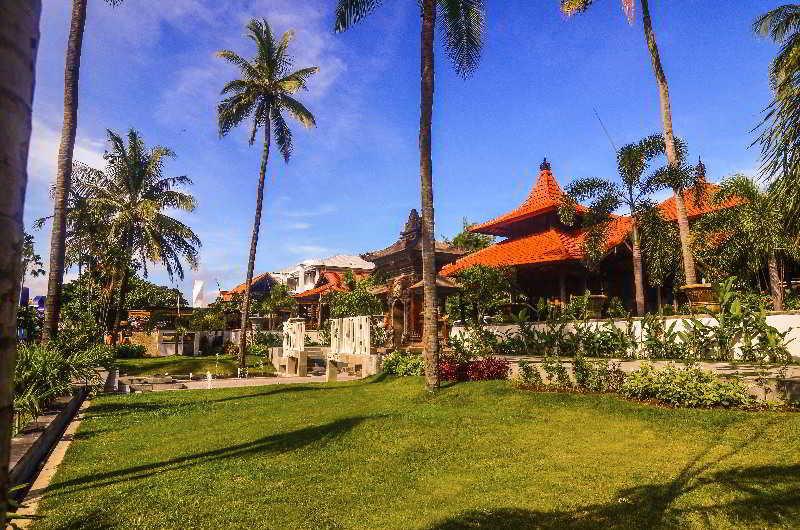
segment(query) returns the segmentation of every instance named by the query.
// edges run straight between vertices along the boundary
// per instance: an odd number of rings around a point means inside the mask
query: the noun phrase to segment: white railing
[[[294,321],[290,320],[283,324],[283,356],[296,355],[297,352],[305,351],[305,321]]]
[[[333,359],[338,359],[343,355],[371,355],[371,349],[370,316],[361,316],[336,319],[332,319],[330,323],[331,329],[331,344],[329,357]]]

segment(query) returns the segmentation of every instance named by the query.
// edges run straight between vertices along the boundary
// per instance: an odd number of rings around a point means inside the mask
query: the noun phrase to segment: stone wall
[[[800,359],[800,311],[790,311],[788,312],[770,312],[767,316],[767,323],[781,332],[789,331],[786,337],[788,350],[793,357]],[[518,330],[518,325],[490,325],[485,328],[499,335],[515,334]],[[688,325],[689,318],[679,316],[665,318],[666,327],[677,321],[675,331],[684,330]],[[633,318],[633,332],[636,337],[642,337],[641,318]],[[457,337],[465,332],[466,328],[457,325],[451,330],[450,337]],[[615,326],[623,330],[627,330],[628,320],[614,320]],[[707,316],[698,318],[706,325],[716,325],[716,320]],[[609,320],[590,320],[589,324],[593,326],[604,326]],[[545,323],[536,323],[533,328],[544,329]],[[575,329],[573,325],[568,325],[566,330],[571,331]]]

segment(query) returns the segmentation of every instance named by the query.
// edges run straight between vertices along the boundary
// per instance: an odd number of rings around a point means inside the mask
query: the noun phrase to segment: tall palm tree
[[[659,92],[666,156],[669,167],[677,167],[679,160],[679,154],[673,130],[671,105],[668,84],[661,60],[660,54],[652,24],[649,5],[649,0],[640,0],[644,30],[644,34]],[[697,280],[694,260],[691,250],[691,237],[688,218],[683,195],[686,188],[681,185],[680,179],[675,178],[673,190],[675,195],[677,217],[685,277],[687,284],[694,284]],[[562,12],[568,16],[584,12],[590,7],[594,0],[560,0]],[[622,0],[623,8],[630,23],[634,22],[635,0]]]
[[[756,182],[744,175],[735,175],[724,179],[712,198],[714,204],[730,204],[733,200],[740,199],[735,205],[708,213],[698,220],[697,229],[707,235],[696,242],[701,250],[701,255],[706,257],[712,271],[716,269],[720,276],[738,275],[744,279],[758,275],[759,271],[767,270],[769,285],[773,301],[773,308],[777,311],[783,310],[784,298],[783,276],[784,264],[787,260],[800,261],[800,241],[785,228],[793,219],[787,208],[786,194],[782,193],[781,186],[774,182],[762,189]]]
[[[0,48],[0,85],[0,188],[3,192],[0,202],[0,527],[5,527],[7,523],[9,478],[8,472],[13,414],[13,376],[16,353],[17,311],[22,270],[21,256],[23,248],[23,212],[27,179],[26,171],[31,130],[36,61],[39,41],[40,0],[11,0],[0,2],[0,40],[3,44]]]
[[[292,133],[283,115],[284,110],[307,129],[316,125],[314,115],[293,96],[302,90],[307,90],[307,81],[320,70],[314,66],[293,71],[293,59],[288,53],[288,47],[294,36],[294,31],[287,31],[278,42],[267,20],[252,19],[247,26],[249,36],[256,45],[256,55],[252,60],[248,60],[229,50],[218,51],[217,56],[239,67],[241,77],[228,82],[220,92],[225,97],[218,105],[219,136],[225,136],[235,127],[252,118],[252,124],[249,142],[252,146],[260,130],[263,134],[263,146],[257,190],[255,216],[248,259],[245,294],[241,312],[241,334],[239,339],[240,365],[244,369],[247,344],[246,338],[251,299],[250,289],[252,284],[260,227],[266,171],[269,158],[271,141],[273,137],[284,160],[288,163],[293,150]]]
[[[420,159],[420,181],[422,220],[422,267],[424,303],[425,374],[427,389],[432,390],[439,386],[438,369],[438,343],[436,275],[434,228],[434,212],[432,156],[431,151],[434,84],[434,34],[437,17],[444,32],[444,46],[458,74],[465,78],[472,74],[477,67],[483,46],[485,13],[483,0],[421,0],[421,104],[419,137]],[[381,4],[381,0],[339,0],[336,11],[335,31],[342,32],[359,22]]]
[[[754,143],[760,143],[762,159],[762,176],[776,183],[779,189],[779,194],[783,194],[792,219],[800,218],[800,4],[786,4],[769,11],[755,20],[753,29],[758,35],[769,38],[781,46],[780,51],[770,65],[769,74],[774,94],[773,102],[766,109],[759,136]],[[798,231],[797,223],[793,223],[793,230]]]
[[[146,277],[148,263],[157,263],[164,267],[171,280],[176,275],[182,279],[184,275],[182,259],[195,269],[197,265],[200,240],[187,225],[165,212],[172,210],[191,212],[197,207],[194,197],[178,188],[192,184],[187,176],[167,177],[163,175],[164,161],[175,156],[170,149],[160,146],[148,148],[135,129],[127,132],[127,143],[120,135],[108,130],[110,148],[106,153],[107,166],[105,172],[89,169],[82,170],[79,185],[87,197],[81,204],[91,210],[90,214],[76,210],[69,212],[74,243],[91,249],[106,248],[95,259],[111,269],[110,296],[114,303],[108,323],[114,341],[120,313],[124,308],[132,269],[142,268]],[[102,228],[98,230],[97,224],[80,225],[86,218],[103,220]],[[86,225],[93,227],[94,234],[84,234]],[[90,243],[86,238],[96,240]]]
[[[67,205],[72,176],[72,161],[76,136],[78,105],[80,64],[88,0],[73,0],[65,64],[64,109],[61,139],[58,152],[56,181],[54,197],[54,210],[50,249],[50,261],[43,333],[43,338],[47,340],[56,336],[58,331],[65,264],[66,227]],[[111,5],[118,5],[123,0],[104,0]]]
[[[559,210],[563,219],[571,223],[574,219],[576,204],[586,200],[592,201],[589,212],[584,216],[591,228],[598,227],[601,231],[611,219],[614,211],[623,208],[629,212],[633,220],[630,236],[634,279],[636,311],[639,316],[645,315],[644,279],[640,231],[640,217],[654,205],[649,196],[663,186],[655,174],[645,177],[645,172],[654,158],[664,152],[664,138],[659,135],[652,135],[635,143],[627,144],[617,151],[617,162],[621,183],[597,178],[584,178],[575,181],[568,186],[564,207]],[[587,244],[601,243],[601,249],[587,249],[587,255],[603,255],[604,238],[601,233],[601,237],[587,237]]]

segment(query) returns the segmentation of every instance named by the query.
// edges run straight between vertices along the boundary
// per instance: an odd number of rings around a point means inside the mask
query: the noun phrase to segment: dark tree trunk
[[[648,0],[641,0],[643,15],[643,21],[644,33],[658,87],[659,93],[667,160],[669,165],[673,167],[678,166],[678,159],[673,129],[669,89],[667,79],[661,62],[660,55],[651,19]],[[682,187],[678,187],[673,190],[675,194],[676,210],[681,246],[681,250],[686,283],[693,284],[697,282],[694,260],[691,250],[691,237],[688,219],[682,193]]]
[[[641,250],[640,237],[638,227],[634,222],[631,236],[632,240],[632,254],[634,278],[636,311],[637,316],[643,316],[645,313],[645,307],[646,303],[645,299],[643,275],[643,267]]]
[[[22,268],[21,259],[23,243],[23,217],[27,180],[26,170],[30,143],[36,59],[39,41],[39,24],[41,5],[40,0],[3,0],[0,4],[0,96],[0,188],[3,192],[0,196],[0,527],[6,528],[8,505],[10,441],[13,424],[13,380],[17,338],[17,315]]]
[[[71,187],[72,163],[77,123],[79,84],[79,75],[82,45],[86,16],[87,0],[73,0],[73,6],[67,48],[65,69],[64,110],[62,132],[58,156],[54,200],[54,210],[50,249],[50,259],[47,296],[45,306],[45,317],[43,331],[43,340],[49,340],[57,336],[60,315],[65,259],[67,201]]]
[[[784,307],[784,288],[780,265],[775,254],[774,253],[770,255],[768,262],[769,282],[773,300],[773,309],[776,311],[783,311]]]
[[[433,182],[432,169],[432,124],[434,85],[434,32],[436,12],[436,0],[422,0],[421,63],[421,112],[419,137],[420,159],[420,172],[422,219],[422,267],[424,302],[423,307],[424,324],[423,329],[425,360],[425,376],[427,389],[431,391],[439,387],[438,366],[438,336],[435,249]]]
[[[118,300],[117,304],[115,308],[113,325],[112,330],[112,337],[111,341],[112,345],[116,345],[118,341],[118,337],[120,330],[119,326],[122,313],[124,310],[129,283],[130,271],[130,262],[126,262],[120,285]]]
[[[257,192],[256,208],[249,255],[246,280],[246,287],[241,315],[242,315],[241,330],[239,341],[239,365],[243,370],[246,366],[247,330],[251,299],[251,295],[250,291],[253,277],[260,228],[266,172],[269,157],[270,143],[270,126],[268,120],[264,127],[264,145],[261,160],[260,171]]]

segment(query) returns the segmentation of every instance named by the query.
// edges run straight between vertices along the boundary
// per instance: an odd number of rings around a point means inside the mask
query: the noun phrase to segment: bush
[[[576,384],[578,388],[592,392],[610,392],[619,391],[625,379],[625,375],[622,371],[619,363],[602,360],[592,362],[580,355],[573,360],[573,370]]]
[[[457,353],[441,354],[439,360],[439,376],[442,381],[464,381],[468,380],[469,357],[464,356]]]
[[[622,386],[621,393],[629,398],[659,402],[667,405],[689,407],[731,407],[752,405],[754,401],[744,384],[737,380],[723,380],[711,372],[703,370],[696,366],[679,367],[672,364],[657,370],[651,363],[644,363],[639,369],[629,374]]]
[[[278,347],[282,346],[282,334],[275,332],[270,332],[258,331],[253,335],[251,340],[253,345],[258,345],[268,347]]]
[[[264,357],[265,356],[269,356],[269,346],[264,345],[259,343],[255,343],[250,345],[247,352],[251,355]]]
[[[128,359],[141,358],[145,356],[147,352],[147,348],[143,345],[137,344],[121,344],[114,347],[113,352],[114,358],[121,359]]]
[[[538,368],[533,362],[527,361],[521,361],[518,363],[519,369],[519,383],[526,387],[538,389],[544,386],[544,382]]]
[[[496,357],[484,357],[470,362],[467,369],[467,378],[471,381],[499,380],[506,379],[510,368],[510,364],[508,360]]]
[[[20,418],[18,425],[26,421],[34,419],[53,399],[69,393],[76,381],[84,381],[93,384],[100,383],[100,378],[95,368],[102,366],[110,367],[113,362],[113,351],[109,346],[97,345],[78,352],[66,352],[58,350],[51,344],[23,344],[18,345],[14,377],[14,409]]]
[[[391,375],[406,376],[420,376],[424,374],[424,360],[421,355],[408,353],[408,352],[397,350],[388,355],[383,361],[382,366],[384,372]]]
[[[230,341],[226,341],[223,346],[222,350],[223,354],[233,356],[239,356],[239,346]]]

